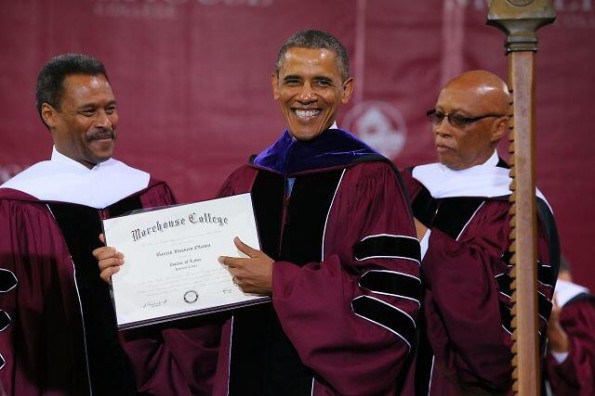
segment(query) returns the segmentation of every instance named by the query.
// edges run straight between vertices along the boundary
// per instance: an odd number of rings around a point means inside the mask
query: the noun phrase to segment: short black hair
[[[60,108],[64,88],[63,83],[67,76],[75,74],[89,75],[92,76],[103,75],[109,81],[105,67],[100,61],[91,56],[80,54],[67,53],[53,57],[49,62],[44,65],[38,75],[36,89],[36,104],[37,110],[40,116],[43,103],[47,103],[56,108]]]
[[[349,60],[346,49],[340,41],[334,36],[326,32],[318,30],[306,30],[294,34],[287,39],[280,49],[276,60],[275,73],[278,75],[282,59],[286,52],[291,48],[327,49],[336,53],[338,60],[338,65],[344,82],[349,76]]]

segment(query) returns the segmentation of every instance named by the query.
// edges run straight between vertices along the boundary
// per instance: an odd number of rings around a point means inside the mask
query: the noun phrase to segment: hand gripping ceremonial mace
[[[537,252],[536,243],[537,227],[535,185],[535,53],[537,49],[537,41],[536,32],[540,27],[553,22],[555,18],[555,11],[550,1],[542,0],[490,0],[487,23],[500,29],[508,35],[505,44],[506,54],[509,58],[509,82],[512,89],[513,103],[512,131],[510,135],[511,171],[511,219],[512,287],[513,367],[513,391],[520,396],[530,396],[539,395],[541,385],[537,315]]]

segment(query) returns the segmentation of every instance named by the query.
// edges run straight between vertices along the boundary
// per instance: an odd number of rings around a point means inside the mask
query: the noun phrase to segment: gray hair
[[[282,60],[286,52],[291,48],[327,49],[334,52],[337,56],[338,61],[337,65],[340,71],[343,82],[349,77],[349,60],[346,49],[338,39],[329,33],[317,30],[307,30],[296,33],[289,37],[280,49],[277,58],[274,72],[278,75],[281,65]]]

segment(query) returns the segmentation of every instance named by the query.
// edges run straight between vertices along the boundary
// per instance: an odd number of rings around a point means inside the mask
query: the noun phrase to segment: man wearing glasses
[[[496,149],[498,142],[509,130],[512,99],[505,81],[487,71],[476,70],[463,73],[449,81],[440,93],[435,108],[426,112],[432,127],[439,162],[411,168],[404,176],[411,197],[418,235],[422,245],[422,272],[425,285],[424,316],[414,382],[412,377],[409,386],[416,387],[416,394],[449,395],[494,393],[509,394],[512,386],[510,258],[510,182],[508,165],[498,156]],[[559,259],[559,247],[551,210],[538,191],[539,228],[538,232],[539,300],[539,326],[543,335],[551,308],[551,300]]]

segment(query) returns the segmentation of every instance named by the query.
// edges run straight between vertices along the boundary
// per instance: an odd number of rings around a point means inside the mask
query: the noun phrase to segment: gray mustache
[[[101,130],[91,133],[88,137],[89,141],[93,140],[110,139],[114,139],[115,137],[115,131],[113,130]]]

